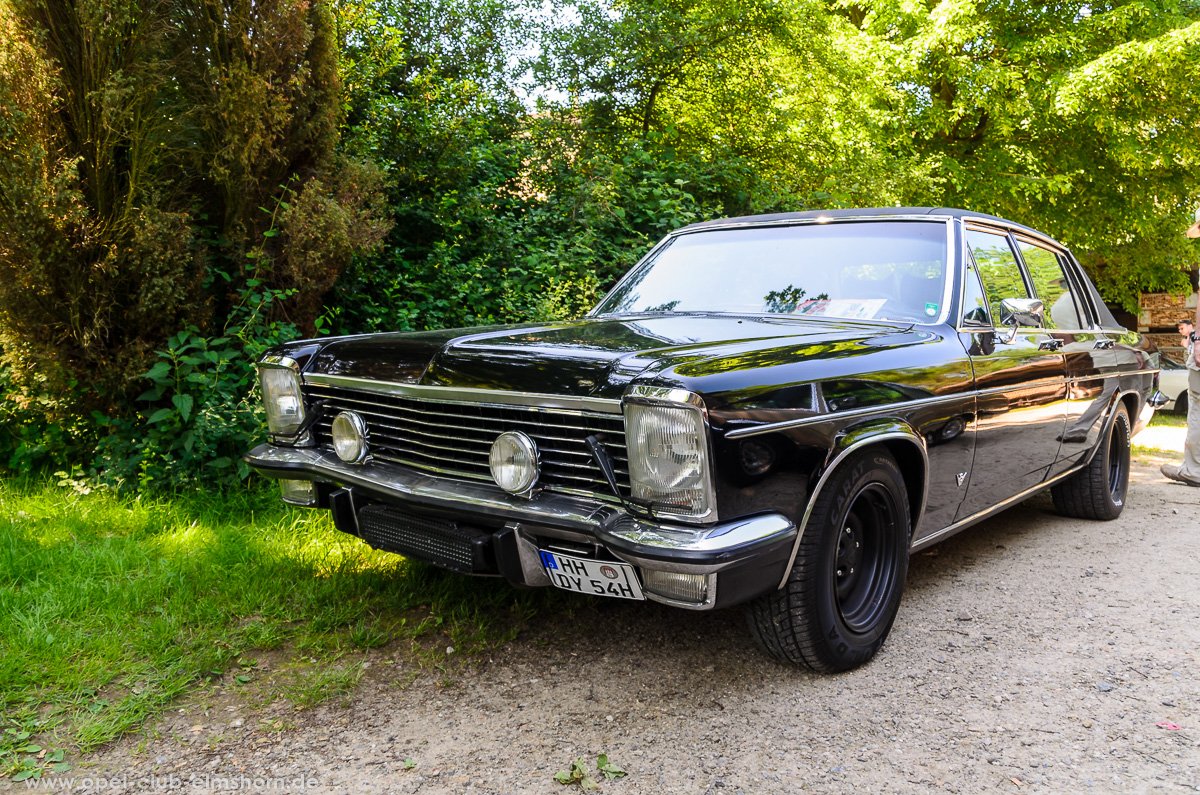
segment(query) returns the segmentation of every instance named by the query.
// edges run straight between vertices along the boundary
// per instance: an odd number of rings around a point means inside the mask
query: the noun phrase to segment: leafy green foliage
[[[10,719],[5,722],[12,724],[0,729],[0,777],[11,777],[13,781],[39,780],[46,772],[60,773],[72,770],[74,765],[64,762],[65,752],[62,748],[44,748],[32,740],[34,732],[41,728],[42,722],[30,716],[25,716],[25,720],[21,721]]]
[[[582,758],[577,758],[571,765],[569,770],[557,772],[553,777],[556,782],[566,785],[578,783],[583,790],[596,790],[600,787],[590,773]]]
[[[1181,234],[1200,196],[1200,111],[1179,87],[1193,82],[1200,45],[1200,10],[1192,3],[1119,2],[1099,6],[1081,1],[1056,4],[1016,3],[1005,6],[956,2],[916,5],[890,0],[868,0],[842,8],[878,56],[891,98],[882,116],[893,138],[892,153],[934,178],[904,195],[905,203],[956,206],[1007,216],[1050,233],[1075,249],[1107,299],[1134,311],[1140,290],[1187,290],[1186,273],[1197,261]]]
[[[209,340],[193,332],[181,331],[159,355],[159,360],[143,377],[154,385],[138,399],[160,405],[140,413],[138,423],[123,419],[102,421],[101,426],[110,432],[98,445],[98,461],[103,479],[120,487],[177,487],[199,478],[215,484],[248,474],[238,456],[262,437],[262,409],[250,398],[254,374],[245,357],[243,348],[224,337]]]
[[[1185,291],[1198,256],[1180,234],[1200,198],[1200,111],[1187,93],[1200,59],[1200,13],[1193,2],[1009,3],[777,0],[616,0],[557,0],[539,7],[515,0],[339,0],[213,0],[50,3],[43,0],[0,0],[0,435],[0,463],[64,471],[64,481],[148,488],[237,480],[239,449],[257,438],[250,359],[271,342],[321,332],[370,332],[565,319],[584,314],[623,272],[671,228],[719,216],[839,206],[950,205],[1003,215],[1044,230],[1072,247],[1109,301],[1133,309],[1140,291]]]
[[[165,33],[155,3],[134,1],[111,4],[87,0],[77,4],[14,0],[0,8],[0,349],[11,367],[8,376],[21,385],[41,384],[68,413],[67,398],[88,396],[93,406],[121,393],[124,380],[141,366],[148,344],[201,316],[192,286],[199,278],[187,210],[164,199],[163,168],[171,165],[162,153],[170,131],[159,107]],[[91,391],[72,391],[71,382],[87,382]]]
[[[234,440],[247,439],[239,405],[248,395],[246,374],[229,378],[232,358],[252,355],[273,339],[269,324],[313,332],[325,294],[355,254],[376,247],[388,229],[379,167],[337,154],[341,108],[333,21],[327,4],[285,0],[197,0],[188,3],[7,0],[0,5],[0,378],[11,388],[0,409],[0,449],[14,466],[66,464],[73,471],[90,469],[94,442],[102,436],[101,466],[121,465],[112,477],[130,483],[129,460],[162,460],[158,477],[139,476],[142,485],[164,485],[186,471],[183,481],[232,468]],[[240,337],[237,348],[214,342],[180,356],[216,356],[207,375],[178,356],[170,362],[174,384],[148,416],[136,413],[140,380],[182,328],[195,337]],[[263,323],[244,323],[246,296],[269,296]],[[31,427],[17,427],[37,409],[44,413]],[[235,418],[229,434],[219,430],[225,416]],[[120,447],[141,449],[137,456],[115,455]]]
[[[231,312],[231,325],[224,336],[207,338],[194,328],[179,332],[167,341],[166,349],[158,352],[155,364],[141,376],[150,387],[136,399],[147,406],[134,418],[98,418],[98,426],[108,433],[100,440],[94,465],[96,478],[121,490],[177,488],[192,483],[227,485],[245,479],[250,472],[239,456],[264,439],[264,416],[257,395],[257,361],[267,348],[299,336],[294,325],[269,321],[273,304],[288,299],[289,292],[266,287],[250,277],[239,301]]]
[[[50,388],[43,378],[27,378],[16,384],[11,367],[0,361],[0,468],[20,472],[69,468],[72,462],[86,457],[95,441],[96,430],[93,418],[83,416],[74,410],[80,385],[73,381]]]
[[[563,785],[578,784],[582,790],[596,790],[600,787],[591,774],[582,758],[577,758],[571,765],[569,770],[557,772],[554,776],[555,781]],[[626,771],[622,768],[609,760],[607,754],[602,753],[598,755],[596,765],[599,772],[603,774],[605,779],[612,779],[627,776]]]
[[[627,775],[626,771],[622,768],[609,760],[607,754],[601,753],[597,759],[597,769],[608,779],[623,777]]]

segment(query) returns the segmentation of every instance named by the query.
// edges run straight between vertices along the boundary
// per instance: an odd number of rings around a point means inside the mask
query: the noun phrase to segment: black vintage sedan
[[[329,509],[336,526],[373,546],[465,574],[500,576],[522,587],[551,586],[596,596],[655,601],[698,611],[744,604],[750,633],[774,658],[828,672],[850,669],[874,656],[897,616],[910,555],[1048,487],[1058,510],[1068,516],[1107,520],[1119,516],[1126,500],[1131,439],[1157,408],[1157,355],[1145,338],[1118,325],[1070,252],[1044,234],[1000,218],[945,208],[886,208],[743,217],[695,224],[668,235],[581,321],[307,340],[274,349],[259,364],[271,440],[246,455],[248,465],[279,482],[288,503]]]

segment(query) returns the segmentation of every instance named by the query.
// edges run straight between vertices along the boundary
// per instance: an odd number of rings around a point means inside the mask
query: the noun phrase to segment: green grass
[[[278,688],[300,708],[349,692],[363,672],[354,655],[385,646],[387,654],[417,666],[445,660],[448,644],[467,657],[514,637],[532,615],[560,597],[548,590],[518,591],[497,580],[460,577],[373,550],[359,540],[335,531],[326,513],[282,506],[275,491],[258,488],[215,496],[197,495],[155,499],[120,498],[103,492],[83,495],[49,484],[0,480],[0,774],[21,775],[32,767],[31,743],[88,750],[131,731],[198,687],[245,685],[255,654],[269,649],[290,658],[291,681]]]
[[[1155,459],[1177,459],[1181,457],[1181,452],[1177,450],[1170,450],[1148,446],[1143,443],[1144,436],[1140,435],[1133,437],[1132,446],[1134,453],[1144,458],[1149,457]],[[1186,415],[1177,413],[1160,410],[1156,412],[1146,427],[1164,427],[1187,428]],[[1160,462],[1156,460],[1152,461],[1148,458],[1141,463],[1152,464]]]
[[[1146,427],[1156,427],[1160,426],[1173,427],[1186,427],[1187,423],[1186,414],[1160,410],[1156,412]]]

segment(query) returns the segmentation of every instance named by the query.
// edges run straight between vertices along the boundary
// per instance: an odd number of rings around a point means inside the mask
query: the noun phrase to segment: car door
[[[1037,297],[1043,301],[1046,338],[1053,341],[1063,355],[1068,394],[1065,410],[1066,420],[1057,459],[1047,476],[1052,477],[1072,467],[1098,443],[1106,414],[1118,387],[1116,355],[1112,339],[1100,330],[1085,296],[1080,275],[1074,271],[1065,252],[1045,242],[1015,233],[1014,240]]]
[[[1031,282],[1021,267],[1012,237],[1004,230],[970,223],[964,229],[968,261],[965,283],[975,278],[983,296],[976,307],[964,306],[963,340],[972,362],[977,398],[975,455],[957,520],[964,519],[1041,483],[1057,460],[1066,417],[1067,393],[1064,355],[1044,327],[1009,326],[1010,316],[1002,304],[1003,300],[1034,298]]]

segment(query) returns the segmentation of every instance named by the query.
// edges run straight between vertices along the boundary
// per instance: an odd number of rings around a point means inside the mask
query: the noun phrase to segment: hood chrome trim
[[[622,414],[622,401],[618,399],[593,398],[511,391],[412,384],[355,377],[314,373],[302,375],[303,384],[310,385],[341,387],[379,394],[392,395],[421,400],[505,406],[520,406],[537,411],[542,410],[557,413],[580,413],[589,412],[618,415]]]

